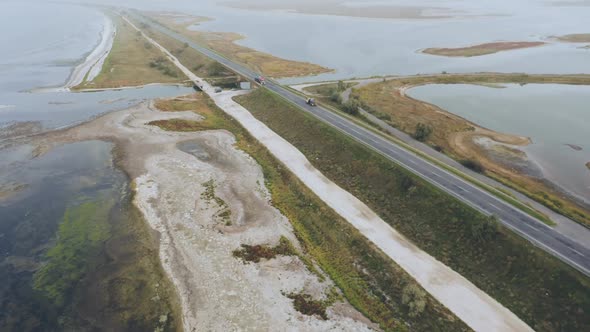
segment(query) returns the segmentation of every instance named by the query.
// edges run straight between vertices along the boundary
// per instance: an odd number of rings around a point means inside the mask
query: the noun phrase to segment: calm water
[[[123,316],[121,306],[140,308],[134,300],[142,300],[141,294],[150,294],[153,285],[139,287],[133,284],[143,282],[141,278],[114,280],[139,261],[145,262],[145,257],[136,257],[138,243],[139,232],[131,226],[126,176],[112,163],[112,143],[90,141],[64,145],[33,159],[33,146],[25,145],[0,149],[0,331],[46,331],[79,330],[130,330],[114,326],[125,324],[125,319],[133,320],[137,330],[155,330],[151,315],[128,316],[131,310],[125,309]],[[28,121],[38,122],[46,129],[73,125],[108,111],[125,108],[144,99],[185,94],[192,89],[173,86],[154,86],[138,89],[85,93],[53,92],[28,92],[40,88],[62,86],[68,78],[73,67],[83,59],[98,42],[104,18],[100,12],[80,6],[39,2],[12,2],[0,1],[0,99],[0,137],[4,126],[17,122]],[[56,292],[64,294],[66,301],[62,306],[52,299],[50,292],[34,287],[34,279],[41,266],[52,259],[46,257],[47,250],[55,245],[57,232],[66,210],[78,208],[88,202],[108,215],[94,223],[108,223],[116,232],[108,241],[80,257],[88,266],[75,266],[81,271],[92,270],[85,277],[67,281],[69,289]],[[143,276],[159,271],[157,266],[144,265]],[[68,265],[73,263],[67,258],[64,278],[75,276]],[[162,304],[155,301],[149,308],[154,311],[161,310]],[[122,296],[125,286],[136,291]],[[6,197],[5,192],[15,188],[20,189]],[[150,328],[138,328],[145,325]]]
[[[143,88],[83,93],[72,93],[66,92],[44,93],[12,92],[4,95],[14,107],[0,109],[0,125],[18,121],[41,121],[44,127],[48,129],[71,125],[87,120],[92,117],[109,111],[123,109],[147,99],[171,97],[190,93],[193,89],[177,86],[159,86],[155,85]]]
[[[544,73],[571,73],[590,72],[590,51],[576,48],[580,45],[556,43],[542,47],[505,52],[481,57],[463,58],[441,57],[417,53],[421,49],[431,47],[455,47],[500,40],[536,40],[552,35],[579,32],[580,27],[588,26],[587,19],[590,15],[590,7],[581,8],[567,7],[549,7],[537,2],[524,12],[513,9],[472,9],[476,13],[484,14],[497,12],[506,13],[512,16],[484,17],[460,19],[422,20],[387,20],[277,13],[242,12],[201,25],[200,29],[207,30],[238,31],[249,37],[239,43],[284,57],[312,62],[336,69],[336,73],[321,75],[311,80],[323,80],[350,77],[363,77],[388,74],[414,74],[421,73],[490,71]],[[306,81],[310,79],[291,79],[284,82]]]
[[[104,142],[91,141],[66,145],[55,149],[38,158],[30,159],[31,147],[26,145],[0,151],[0,189],[7,183],[15,183],[27,186],[23,190],[8,198],[0,200],[0,331],[55,331],[58,318],[63,312],[33,289],[34,274],[46,260],[45,255],[46,251],[55,244],[57,230],[67,208],[76,206],[80,204],[106,198],[118,199],[126,185],[125,175],[113,167],[111,159],[112,145]]]
[[[0,6],[0,31],[4,31],[0,36],[0,43],[3,47],[0,53],[0,128],[9,123],[25,121],[40,121],[45,128],[56,128],[81,122],[99,114],[113,110],[124,109],[145,99],[182,95],[192,91],[188,88],[173,86],[151,86],[139,89],[85,93],[54,92],[34,93],[29,91],[39,88],[62,86],[67,79],[73,67],[83,59],[97,45],[104,20],[103,14],[94,9],[71,5],[18,2],[2,2]],[[61,15],[46,15],[48,12],[59,12]]]
[[[446,110],[492,130],[531,137],[533,143],[524,149],[542,168],[546,177],[590,203],[590,172],[584,164],[590,161],[590,108],[588,107],[590,99],[590,86],[581,86],[546,84],[530,84],[522,86],[515,84],[510,84],[501,89],[470,85],[430,85],[413,88],[409,92],[409,96],[435,104]],[[565,144],[570,144],[581,147],[580,152]]]
[[[124,3],[130,7],[149,10],[161,10],[176,11],[215,18],[195,28],[201,30],[239,32],[246,37],[240,44],[289,59],[307,61],[335,69],[335,73],[322,75],[312,78],[284,79],[285,83],[390,74],[401,74],[490,71],[542,73],[590,73],[590,50],[579,49],[580,44],[555,43],[537,48],[519,50],[472,58],[451,58],[420,54],[415,51],[429,47],[456,47],[502,40],[540,40],[548,36],[565,34],[590,32],[588,21],[590,14],[590,5],[571,6],[553,6],[549,0],[527,0],[463,1],[459,0],[375,1],[350,1],[351,5],[391,4],[411,6],[427,6],[446,7],[453,11],[464,13],[471,17],[423,20],[417,19],[373,19],[301,14],[272,11],[251,11],[225,7],[213,0],[181,0],[161,2],[129,0]],[[87,0],[106,4],[121,5],[117,0]]]

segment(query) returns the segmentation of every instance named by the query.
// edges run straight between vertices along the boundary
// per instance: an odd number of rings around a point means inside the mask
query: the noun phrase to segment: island
[[[426,48],[420,52],[433,55],[452,57],[469,57],[486,55],[504,51],[541,46],[547,43],[538,41],[534,42],[529,42],[522,41],[518,42],[496,42],[480,44],[466,47],[454,48]]]
[[[562,42],[579,43],[590,43],[590,33],[580,33],[576,34],[569,34],[561,36],[554,37],[554,40],[555,39]]]

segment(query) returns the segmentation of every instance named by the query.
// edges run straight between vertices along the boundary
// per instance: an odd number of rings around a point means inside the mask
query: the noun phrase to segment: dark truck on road
[[[256,76],[254,80],[256,80],[254,81],[261,85],[265,85],[265,78],[262,76]]]

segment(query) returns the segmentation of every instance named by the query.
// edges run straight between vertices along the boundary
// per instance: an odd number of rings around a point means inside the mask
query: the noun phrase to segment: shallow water
[[[177,144],[178,149],[194,156],[198,159],[202,161],[208,161],[211,159],[211,155],[205,150],[198,140],[190,140]]]
[[[97,115],[110,111],[124,109],[145,100],[178,96],[190,93],[192,89],[187,87],[172,85],[154,85],[141,88],[78,93],[64,92],[31,93],[27,92],[20,92],[4,93],[3,97],[11,104],[16,106],[0,111],[0,125],[13,122],[32,121],[41,121],[44,128],[49,129],[72,125],[89,119]]]
[[[44,4],[40,3],[3,1],[0,5],[0,28],[3,32],[0,36],[0,43],[2,47],[0,54],[0,104],[5,104],[3,93],[7,92],[27,90],[32,88],[46,86],[61,85],[68,77],[72,66],[78,62],[96,46],[105,17],[98,11],[83,7],[61,4]],[[59,15],[48,15],[48,13],[59,13]]]
[[[248,37],[237,43],[286,58],[311,62],[335,69],[335,73],[324,74],[313,78],[298,78],[281,80],[286,83],[393,74],[404,75],[422,73],[495,71],[506,72],[553,73],[590,73],[590,51],[578,48],[581,44],[553,43],[541,47],[504,52],[480,57],[462,58],[442,57],[418,53],[418,50],[430,47],[457,47],[502,40],[515,41],[525,40],[532,41],[542,40],[549,36],[580,32],[587,26],[587,19],[590,15],[590,6],[554,7],[543,1],[525,1],[519,5],[511,1],[496,1],[492,3],[449,1],[438,2],[418,1],[410,5],[430,5],[447,6],[454,10],[463,11],[472,17],[425,20],[415,19],[374,19],[300,14],[280,12],[265,12],[230,9],[219,6],[205,9],[187,8],[190,12],[214,16],[216,20],[201,24],[196,28],[202,30],[239,32]]]
[[[435,104],[448,111],[463,117],[486,128],[502,132],[530,137],[533,143],[523,149],[542,169],[546,178],[556,183],[586,202],[590,204],[590,172],[584,164],[590,160],[590,110],[588,106],[590,87],[582,86],[547,84],[529,84],[522,86],[515,84],[508,84],[502,89],[471,85],[455,84],[457,85],[427,85],[411,89],[407,92],[412,97]],[[573,148],[568,144],[582,149]]]
[[[0,29],[11,33],[0,33],[0,44],[8,46],[0,52],[0,106],[0,128],[8,123],[26,121],[40,121],[46,129],[56,128],[75,124],[109,111],[123,109],[146,99],[175,96],[190,93],[190,88],[174,86],[149,86],[144,88],[86,93],[54,92],[28,92],[38,88],[62,86],[67,79],[73,67],[87,55],[98,43],[104,20],[103,14],[95,9],[72,5],[56,4],[25,4],[13,2],[0,3]],[[47,12],[59,12],[61,15],[46,15]],[[38,33],[41,28],[43,33]]]
[[[112,143],[91,141],[64,145],[32,160],[33,146],[23,145],[0,149],[0,331],[124,330],[143,331],[158,329],[175,330],[176,317],[172,312],[170,287],[161,270],[154,244],[140,215],[131,208],[126,176],[112,165]],[[27,92],[40,88],[62,86],[77,63],[86,57],[98,42],[104,21],[103,15],[94,9],[71,5],[35,2],[5,2],[0,3],[0,42],[4,46],[0,55],[0,138],[6,138],[4,127],[15,122],[27,121],[38,122],[44,130],[73,125],[108,111],[126,108],[145,99],[182,95],[193,90],[176,86],[150,86],[144,88],[83,93],[57,92]],[[78,248],[71,243],[62,246],[58,237],[70,211],[81,216],[67,230],[75,236],[98,237],[100,232],[92,228],[95,222],[108,231],[108,239]],[[37,286],[38,277],[47,265],[59,267]],[[47,256],[48,251],[56,248],[59,255]],[[67,290],[63,290],[59,280],[66,280]],[[65,303],[58,299],[64,295]]]
[[[104,142],[91,141],[59,147],[38,158],[30,159],[31,146],[21,146],[0,151],[0,188],[7,183],[17,183],[27,186],[22,191],[0,201],[0,311],[0,330],[31,330],[31,325],[38,325],[38,330],[52,330],[55,322],[56,308],[33,290],[33,275],[45,260],[44,254],[55,242],[56,232],[67,208],[104,197],[118,198],[127,181],[123,173],[113,168],[111,157],[112,145]]]
[[[524,0],[516,2],[511,0],[479,1],[444,0],[386,1],[394,5],[444,7],[462,16],[442,19],[376,19],[303,14],[280,11],[260,11],[229,8],[213,0],[192,1],[188,0],[178,0],[171,2],[149,2],[138,0],[129,0],[125,3],[132,8],[160,11],[176,11],[215,19],[194,27],[199,30],[237,32],[246,36],[237,43],[284,58],[312,62],[337,71],[313,77],[282,79],[282,83],[295,83],[377,75],[404,75],[422,73],[493,71],[506,72],[553,73],[590,73],[590,50],[578,48],[585,44],[553,43],[541,47],[504,52],[479,57],[463,58],[450,58],[417,53],[421,49],[432,47],[457,47],[496,41],[538,41],[550,36],[574,33],[590,33],[590,28],[587,23],[590,16],[590,6],[582,4],[578,6],[554,6],[549,0]],[[370,0],[357,2],[356,6],[362,2],[364,6],[384,4]],[[120,4],[114,0],[100,0],[101,3]]]

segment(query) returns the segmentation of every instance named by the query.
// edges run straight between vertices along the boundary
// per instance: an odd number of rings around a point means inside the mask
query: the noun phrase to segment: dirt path
[[[301,152],[258,120],[243,107],[235,102],[232,97],[246,92],[229,92],[215,93],[214,88],[195,75],[164,48],[146,36],[154,45],[162,50],[178,68],[192,80],[202,84],[204,92],[208,94],[220,108],[233,117],[260,142],[323,201],[356,228],[386,254],[418,281],[425,289],[475,331],[533,331],[530,327],[511,312],[457,273],[421,250],[386,223],[361,201],[335,184],[313,167]]]
[[[315,169],[301,153],[290,144],[253,117],[248,111],[233,101],[232,97],[239,93],[233,92],[225,92],[214,97],[215,103],[239,121],[249,132],[268,148],[271,153],[285,165],[317,195],[332,208],[349,222],[411,275],[430,293],[473,329],[477,331],[532,331],[528,326],[508,310],[457,273],[424,252],[388,225],[363,203],[328,179]]]

